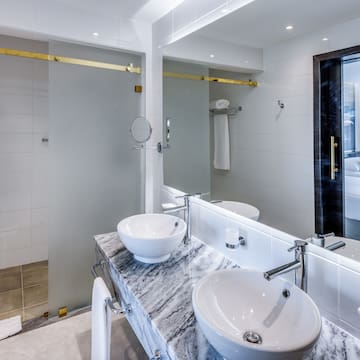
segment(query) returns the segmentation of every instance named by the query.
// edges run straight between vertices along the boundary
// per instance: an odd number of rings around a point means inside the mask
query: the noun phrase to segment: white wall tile
[[[346,322],[358,330],[360,335],[360,273],[355,272],[340,266],[339,269],[339,317],[345,322]]]
[[[15,133],[10,133],[6,134],[0,133],[0,153],[32,153],[32,133],[23,133],[19,134]]]
[[[48,117],[43,115],[33,115],[33,126],[32,130],[33,132],[48,133],[49,129],[49,126]]]
[[[48,63],[29,59],[6,57],[0,57],[0,171],[1,175],[0,180],[0,250],[0,268],[23,264],[47,258],[47,211],[46,207],[48,203],[48,144],[41,142],[42,137],[47,137],[48,127]],[[7,37],[2,37],[3,46],[32,50],[35,46],[47,50],[47,44]]]
[[[12,172],[27,171],[25,172],[31,171],[32,161],[32,154],[30,153],[0,153],[0,168],[2,173],[8,173]]]
[[[8,172],[4,172],[0,178],[0,194],[8,193],[19,192],[24,192],[29,191],[30,193],[31,185],[29,179],[31,175],[31,171],[25,168],[26,169],[20,169],[16,171]]]
[[[320,308],[327,313],[337,316],[338,300],[338,290],[339,286],[338,277],[338,269],[337,264],[312,254],[308,254],[307,257],[308,281],[308,293]]]
[[[49,110],[49,104],[48,106],[49,100],[47,96],[34,95],[33,100],[34,98],[33,109],[33,113],[36,115],[44,116],[48,116]]]
[[[0,252],[0,269],[6,268],[23,264],[27,264],[32,262],[31,254],[30,253],[29,248],[25,248],[23,249],[15,249],[11,250],[3,251]]]
[[[30,228],[22,228],[24,229],[19,229],[15,230],[0,232],[0,247],[2,251],[30,248],[31,244],[31,235]]]
[[[30,95],[12,94],[6,93],[2,93],[0,97],[0,113],[5,113],[28,114],[33,114],[33,97]]]
[[[0,232],[8,231],[20,228],[29,227],[31,226],[31,213],[30,209],[26,209],[28,210],[8,211],[4,212],[0,212]]]
[[[48,259],[48,245],[47,243],[41,246],[35,246],[31,248],[31,262],[36,262],[46,260]]]
[[[5,211],[3,212],[25,209],[30,209],[31,205],[31,193],[27,191],[25,192],[14,192],[0,193],[0,211]]]
[[[0,133],[17,132],[27,132],[31,133],[32,131],[33,120],[31,114],[22,114],[4,113],[0,113]]]

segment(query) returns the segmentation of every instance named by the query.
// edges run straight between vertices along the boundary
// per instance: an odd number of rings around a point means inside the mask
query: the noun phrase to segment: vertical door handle
[[[338,144],[339,143],[335,142],[335,138],[336,137],[332,136],[330,138],[330,178],[331,180],[335,180],[336,178],[336,173],[340,170],[336,167],[335,160],[335,153],[337,146],[338,148]]]

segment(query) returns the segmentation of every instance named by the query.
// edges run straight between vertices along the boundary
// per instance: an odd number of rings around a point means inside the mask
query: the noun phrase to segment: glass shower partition
[[[132,73],[57,62],[51,62],[49,66],[49,142],[50,156],[49,179],[49,311],[53,316],[60,307],[66,306],[70,310],[90,304],[92,284],[91,267],[95,260],[93,235],[116,231],[116,225],[123,218],[140,212],[143,207],[141,192],[143,171],[140,151],[135,149],[129,131],[132,121],[141,114],[142,94],[134,92],[134,86],[141,83],[141,75]],[[141,66],[141,56],[85,46],[52,41],[49,45],[50,54],[55,55],[114,64]]]

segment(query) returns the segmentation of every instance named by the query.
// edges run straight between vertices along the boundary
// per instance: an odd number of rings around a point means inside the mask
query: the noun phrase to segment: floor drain
[[[254,344],[260,344],[262,343],[262,339],[260,335],[253,331],[246,331],[243,336],[243,339],[248,342]]]

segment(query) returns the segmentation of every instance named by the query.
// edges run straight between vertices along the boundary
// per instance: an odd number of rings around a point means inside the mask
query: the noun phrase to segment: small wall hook
[[[280,108],[280,109],[284,109],[285,108],[285,104],[280,100],[277,101],[279,102],[277,102]]]

